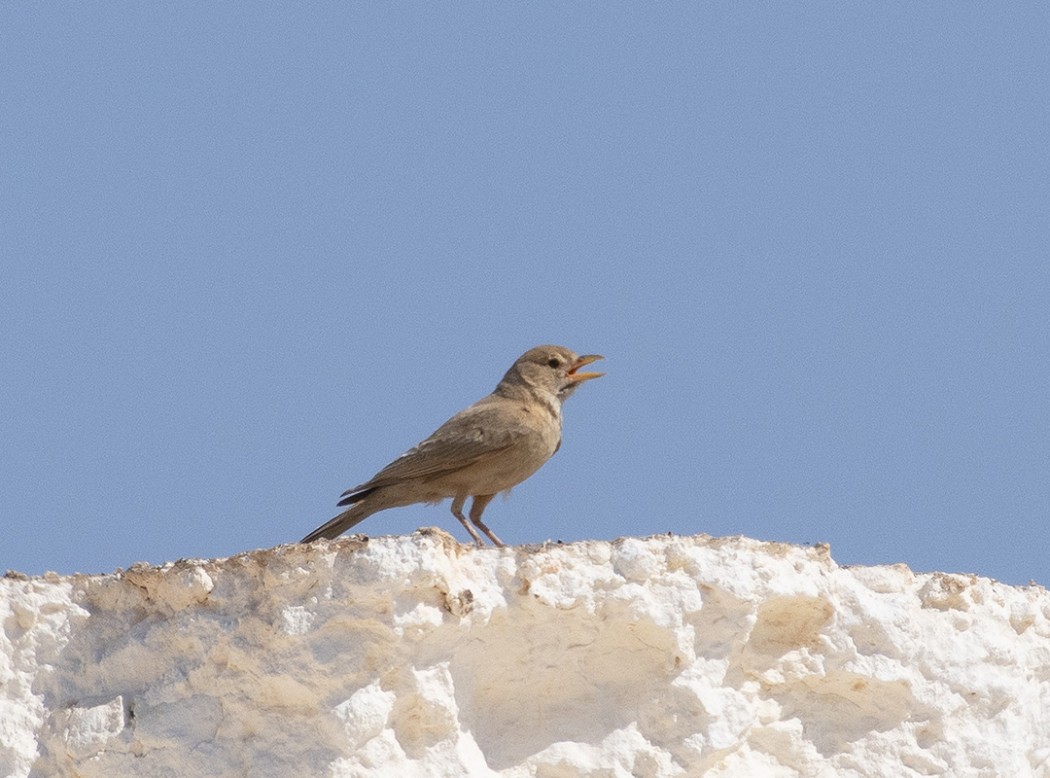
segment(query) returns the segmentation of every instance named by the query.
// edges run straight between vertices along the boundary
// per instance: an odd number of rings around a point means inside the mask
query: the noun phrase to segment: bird
[[[337,506],[350,506],[347,510],[307,534],[300,542],[308,543],[321,538],[333,539],[376,512],[422,502],[434,505],[451,497],[451,511],[479,547],[485,546],[477,529],[497,546],[505,545],[482,520],[482,514],[493,498],[531,477],[561,446],[562,404],[583,383],[605,374],[597,372],[579,372],[581,368],[605,357],[595,354],[580,356],[563,346],[543,345],[528,350],[517,359],[490,394],[451,417],[428,437],[392,461],[367,481],[344,491]],[[468,497],[473,498],[468,520],[462,511]]]

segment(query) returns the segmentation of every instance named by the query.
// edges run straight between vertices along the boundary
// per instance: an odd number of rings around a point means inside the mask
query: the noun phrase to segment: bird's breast
[[[561,434],[560,416],[554,419],[533,409],[520,413],[521,427],[514,443],[486,462],[483,467],[484,473],[475,473],[484,484],[475,484],[473,493],[496,493],[508,490],[530,477],[552,456],[559,446]]]

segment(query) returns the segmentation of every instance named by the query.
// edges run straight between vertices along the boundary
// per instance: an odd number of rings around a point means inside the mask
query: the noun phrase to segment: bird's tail
[[[321,538],[334,539],[375,512],[377,508],[371,506],[366,502],[360,502],[312,531],[302,539],[300,543],[308,543]]]

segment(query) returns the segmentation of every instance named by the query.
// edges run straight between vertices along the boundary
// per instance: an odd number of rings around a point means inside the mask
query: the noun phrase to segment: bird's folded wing
[[[344,492],[344,496],[366,489],[372,489],[409,479],[432,478],[456,471],[504,451],[534,431],[529,426],[511,422],[505,408],[479,403],[454,416],[426,439],[391,462],[367,482]]]

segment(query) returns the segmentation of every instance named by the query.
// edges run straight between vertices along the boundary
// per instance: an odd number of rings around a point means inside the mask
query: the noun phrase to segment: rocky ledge
[[[916,574],[902,565],[840,568],[824,546],[800,547],[739,538],[665,536],[494,549],[466,547],[438,530],[422,530],[411,536],[345,539],[257,551],[225,559],[139,565],[115,574],[27,577],[10,572],[0,585],[0,774],[15,776],[601,776],[1050,776],[1050,595],[1040,587],[1012,587],[972,575]]]

